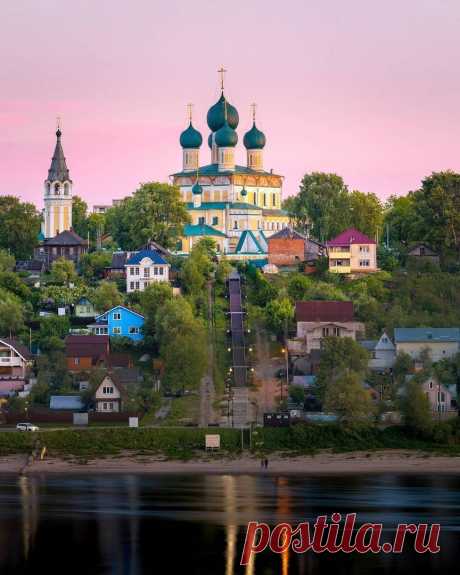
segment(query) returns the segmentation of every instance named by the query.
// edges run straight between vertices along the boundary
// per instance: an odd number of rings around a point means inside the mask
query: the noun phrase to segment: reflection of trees
[[[38,489],[38,480],[34,477],[21,476],[19,479],[19,485],[21,496],[22,518],[22,525],[23,545],[24,557],[26,560],[34,543],[37,530],[39,510]]]

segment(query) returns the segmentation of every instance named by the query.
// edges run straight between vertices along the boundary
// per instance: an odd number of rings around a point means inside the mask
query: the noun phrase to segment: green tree
[[[351,371],[342,373],[327,387],[324,399],[324,409],[328,411],[332,411],[338,414],[341,420],[350,423],[364,423],[370,421],[371,417],[376,414],[376,408],[371,396],[370,392],[363,387],[360,377],[356,372]]]
[[[1,288],[0,289],[0,335],[7,336],[12,335],[16,335],[24,329],[24,310],[20,301],[17,297]]]
[[[417,239],[419,225],[417,221],[418,217],[416,213],[413,193],[406,196],[391,196],[388,200],[385,206],[384,217],[384,242],[388,243],[388,247],[392,247],[399,251],[402,249],[406,250],[410,243]]]
[[[15,266],[15,260],[14,256],[9,254],[7,250],[0,249],[0,272],[9,272],[14,270]]]
[[[18,259],[25,259],[31,256],[37,243],[37,238],[40,231],[41,217],[33,204],[21,202],[17,197],[11,196],[0,196],[0,248],[7,251],[12,254]]]
[[[294,302],[303,300],[308,299],[313,283],[308,277],[299,273],[295,273],[289,277],[287,290],[289,296]]]
[[[46,354],[40,355],[37,361],[37,385],[39,385],[45,400],[48,401],[50,393],[62,392],[70,390],[72,380],[67,368],[66,358],[64,353],[59,350],[52,350]],[[46,388],[48,388],[48,392],[45,392]]]
[[[84,254],[80,261],[80,270],[85,279],[89,282],[103,277],[105,268],[109,267],[111,265],[112,257],[112,253],[105,251],[97,251],[90,253]]]
[[[140,307],[145,318],[144,329],[144,335],[146,339],[146,344],[151,346],[156,334],[156,323],[158,311],[169,301],[173,300],[173,294],[172,289],[169,283],[161,282],[157,282],[149,285],[140,295]]]
[[[96,310],[100,312],[103,312],[123,303],[123,296],[118,289],[117,285],[115,283],[108,281],[102,281],[94,291],[92,300]]]
[[[351,226],[366,234],[371,238],[375,238],[377,234],[381,229],[383,221],[383,207],[381,202],[375,194],[370,193],[366,194],[355,190],[349,195],[350,213],[350,220]]]
[[[335,382],[344,380],[344,375],[351,373],[356,375],[362,382],[368,367],[369,354],[362,346],[351,338],[345,337],[326,337],[322,339],[322,347],[320,363],[317,378],[317,383],[320,397],[324,398],[330,385],[335,385]]]
[[[405,392],[401,401],[401,411],[405,425],[414,431],[424,433],[430,431],[433,422],[429,400],[417,378],[413,378],[405,384]]]
[[[108,210],[106,217],[107,228],[121,248],[129,250],[135,249],[152,239],[168,249],[175,246],[183,231],[183,225],[189,222],[189,216],[178,187],[156,182],[144,184],[135,192],[133,196],[122,201],[121,204]]]
[[[303,387],[302,387],[298,385],[292,385],[290,386],[289,387],[289,396],[292,400],[294,403],[303,405],[305,398],[305,393]]]
[[[31,291],[29,287],[21,280],[20,276],[13,272],[5,271],[0,273],[0,287],[12,293],[22,300],[25,301],[29,301],[31,297]]]
[[[53,262],[51,269],[51,276],[50,281],[54,284],[58,285],[67,286],[77,280],[78,276],[73,262],[64,258],[65,257],[60,257]]]
[[[82,237],[86,239],[88,232],[88,221],[87,210],[88,208],[87,203],[78,196],[73,196],[72,201],[72,226],[75,232]]]
[[[52,316],[42,317],[40,320],[40,326],[38,336],[40,349],[45,352],[64,349],[64,338],[68,335],[70,328],[70,319],[66,316],[57,316]]]
[[[207,365],[207,343],[205,335],[205,331],[203,327],[195,324],[192,330],[180,333],[166,345],[162,345],[161,350],[161,356],[164,362],[165,371],[163,381],[165,387],[174,391],[197,389],[201,380],[205,373]]]
[[[288,297],[283,297],[272,300],[268,303],[265,310],[266,323],[270,330],[274,332],[276,335],[280,336],[288,332],[291,323],[294,316],[294,308]]]

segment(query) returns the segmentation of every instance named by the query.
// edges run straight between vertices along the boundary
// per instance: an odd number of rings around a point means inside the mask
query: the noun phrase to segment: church
[[[282,210],[282,187],[283,177],[279,174],[264,169],[263,155],[267,136],[256,126],[255,109],[253,104],[253,121],[243,138],[243,144],[246,150],[246,166],[235,165],[235,152],[238,142],[239,115],[237,109],[225,98],[223,78],[225,70],[221,69],[221,96],[207,113],[207,124],[210,131],[208,138],[210,164],[201,165],[200,154],[203,141],[202,135],[192,124],[191,108],[189,111],[189,126],[180,134],[180,143],[182,150],[182,170],[171,175],[172,182],[180,189],[182,199],[186,204],[192,223],[184,227],[184,234],[177,248],[178,253],[187,254],[196,242],[206,236],[214,239],[221,253],[232,259],[257,259],[267,255],[267,237],[287,227],[289,221],[286,212]]]

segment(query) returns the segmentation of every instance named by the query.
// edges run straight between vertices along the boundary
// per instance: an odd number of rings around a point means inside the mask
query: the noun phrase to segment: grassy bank
[[[128,451],[136,453],[161,453],[172,459],[189,459],[204,454],[205,435],[218,433],[221,437],[221,454],[226,455],[238,455],[241,450],[241,431],[236,429],[169,428],[114,428],[66,429],[33,433],[0,433],[0,455],[31,452],[38,439],[41,446],[46,446],[50,455],[63,457],[67,456],[94,457],[113,456]],[[322,450],[331,450],[335,452],[369,451],[383,449],[424,450],[460,456],[460,431],[458,421],[451,424],[443,424],[424,436],[411,434],[399,426],[382,429],[371,427],[349,428],[332,424],[326,425],[299,425],[288,428],[257,428],[252,435],[252,451],[256,453],[313,454]],[[249,430],[244,431],[245,448],[249,450]]]

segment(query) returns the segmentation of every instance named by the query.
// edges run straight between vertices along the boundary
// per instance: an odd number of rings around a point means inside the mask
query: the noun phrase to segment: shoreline
[[[35,461],[27,465],[27,455],[12,455],[0,457],[0,474],[34,475],[39,474],[139,474],[250,475],[318,475],[408,473],[426,474],[427,473],[460,475],[460,456],[446,456],[429,453],[398,450],[382,450],[374,452],[322,453],[314,455],[283,457],[279,455],[274,455],[268,458],[268,469],[261,469],[260,458],[247,456],[235,458],[222,458],[209,456],[188,461],[169,460],[152,455],[135,456],[131,454],[97,459],[66,459],[50,457],[42,461]]]

